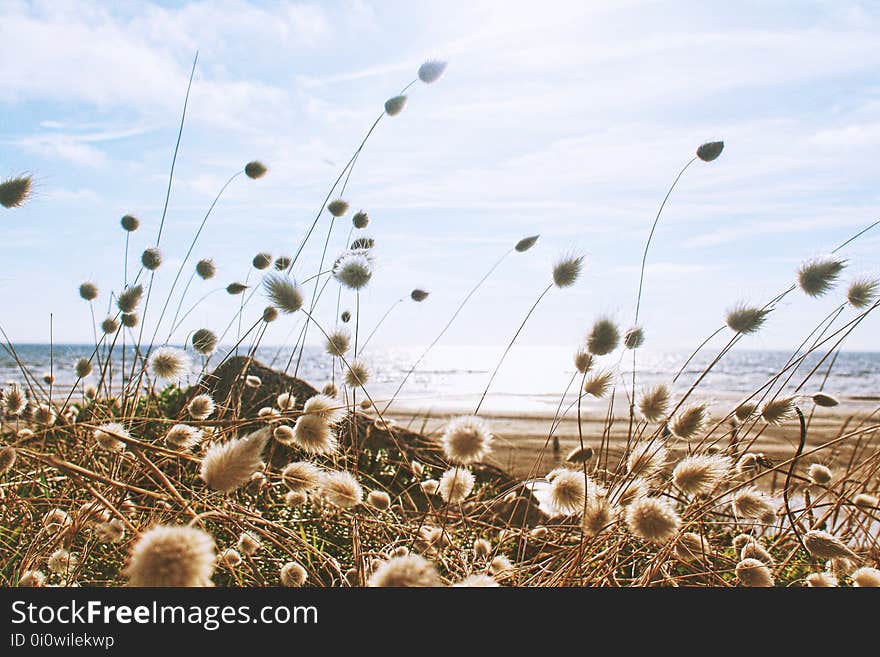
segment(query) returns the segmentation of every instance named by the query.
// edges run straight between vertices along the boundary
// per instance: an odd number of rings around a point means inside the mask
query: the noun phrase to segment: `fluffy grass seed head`
[[[149,368],[155,377],[168,380],[181,378],[188,372],[190,365],[190,360],[186,353],[180,349],[169,347],[160,347],[153,352],[149,359]]]
[[[42,518],[42,524],[46,531],[52,534],[56,534],[67,529],[72,524],[72,520],[69,514],[60,508],[56,508],[47,512]]]
[[[449,421],[442,437],[441,442],[446,458],[451,462],[459,464],[467,464],[479,462],[485,458],[491,450],[492,436],[487,424],[481,419],[475,416],[460,416]]]
[[[338,217],[343,216],[347,212],[349,208],[349,204],[344,200],[340,199],[336,199],[327,203],[327,209],[334,217]]]
[[[874,278],[862,277],[853,281],[848,288],[847,297],[848,302],[853,308],[860,309],[866,308],[876,300],[880,289],[880,281]]]
[[[281,444],[288,446],[293,446],[295,443],[295,437],[293,429],[289,426],[285,425],[278,425],[273,430],[273,438]]]
[[[142,265],[148,270],[153,271],[157,270],[162,265],[162,255],[160,250],[156,247],[149,247],[143,251],[141,258]]]
[[[499,587],[500,585],[494,578],[489,575],[476,573],[478,574],[472,574],[459,581],[452,584],[452,587],[479,587],[483,588],[490,587]]]
[[[761,409],[761,418],[770,425],[778,425],[792,417],[795,411],[795,397],[781,397],[766,402]]]
[[[823,407],[836,407],[839,403],[838,399],[830,395],[825,393],[820,392],[814,394],[811,398],[814,403],[818,406]]]
[[[369,371],[365,363],[359,360],[355,360],[350,362],[344,376],[344,381],[346,385],[352,388],[357,388],[362,387],[369,381]]]
[[[278,271],[282,271],[286,270],[290,268],[292,264],[292,258],[288,256],[280,256],[275,259],[274,268]]]
[[[599,534],[612,523],[616,514],[616,510],[610,503],[605,495],[593,494],[589,494],[585,505],[583,509],[583,514],[581,518],[581,529],[585,536],[593,537]]]
[[[90,281],[86,281],[81,283],[78,289],[80,297],[85,300],[91,301],[97,298],[99,292],[97,285]]]
[[[351,334],[346,328],[337,328],[328,334],[325,344],[325,349],[328,354],[335,357],[343,356],[350,349]]]
[[[353,290],[359,290],[365,287],[369,282],[373,273],[373,267],[369,258],[360,251],[349,251],[344,253],[337,259],[332,268],[332,274],[335,279],[344,286]]]
[[[854,571],[851,575],[853,586],[858,587],[880,587],[880,570],[872,567],[863,567]]]
[[[806,583],[807,587],[815,588],[824,587],[836,587],[840,584],[838,578],[831,573],[825,571],[808,574],[806,578]]]
[[[352,222],[353,226],[357,229],[363,229],[367,227],[370,223],[370,219],[368,213],[363,210],[361,210],[354,214],[352,218]]]
[[[654,497],[643,497],[636,500],[627,508],[626,523],[632,533],[647,542],[654,544],[663,544],[669,542],[678,532],[680,525],[680,519],[676,512],[662,499]]]
[[[286,563],[281,567],[279,575],[280,583],[286,587],[300,587],[304,585],[307,580],[307,572],[303,566],[296,562],[291,561]]]
[[[857,559],[856,554],[839,539],[832,535],[826,532],[818,530],[810,530],[803,537],[803,541],[807,550],[813,557],[829,559],[832,558],[845,558],[853,560]]]
[[[322,416],[315,414],[302,414],[296,421],[293,428],[293,440],[295,444],[309,454],[333,454],[337,448],[337,441],[329,423]]]
[[[584,260],[584,256],[578,256],[571,255],[560,258],[554,265],[552,275],[554,284],[559,288],[564,288],[573,285],[577,280],[581,272]]]
[[[429,479],[423,481],[419,484],[421,489],[424,494],[429,495],[437,495],[439,488],[439,481],[435,479]]]
[[[29,175],[24,175],[7,178],[0,183],[0,205],[8,209],[16,208],[22,206],[30,195],[33,184],[33,178]]]
[[[699,146],[696,152],[697,157],[705,162],[710,162],[718,158],[722,152],[724,147],[724,141],[715,141],[713,142],[706,142]]]
[[[229,568],[234,568],[238,566],[242,563],[242,557],[240,552],[233,548],[227,548],[219,554],[219,559],[223,564]]]
[[[378,490],[373,490],[368,493],[367,498],[367,503],[372,507],[380,511],[384,511],[390,508],[391,503],[391,499],[388,493]]]
[[[636,326],[629,329],[625,332],[623,340],[625,348],[632,350],[643,346],[645,340],[644,329],[641,327]]]
[[[137,230],[140,226],[140,222],[138,218],[130,214],[126,214],[120,219],[120,224],[125,231],[129,232],[133,232]]]
[[[566,462],[578,465],[581,465],[590,461],[594,454],[593,448],[588,446],[578,447],[569,452],[566,458]]]
[[[588,479],[582,471],[563,469],[556,469],[547,476],[552,479],[549,492],[551,506],[558,514],[579,514],[583,513],[587,491]]]
[[[18,386],[13,384],[10,388],[8,388],[3,396],[3,407],[7,415],[12,416],[17,416],[23,413],[27,404],[27,399],[24,393]]]
[[[143,285],[134,285],[127,288],[117,296],[117,306],[122,313],[131,313],[135,311],[141,299],[143,292]]]
[[[303,413],[309,415],[315,415],[321,417],[326,422],[331,425],[338,424],[345,416],[346,410],[334,398],[324,394],[319,394],[311,397],[306,401],[303,407]]]
[[[295,410],[296,402],[296,398],[291,392],[284,392],[276,396],[276,407],[282,412],[291,412]]]
[[[396,116],[402,112],[406,105],[407,101],[407,95],[397,95],[386,100],[384,107],[386,113],[390,116]]]
[[[45,586],[46,577],[44,573],[38,570],[25,570],[17,583],[19,587],[33,588],[37,588]]]
[[[143,533],[133,546],[125,572],[131,587],[198,587],[211,586],[211,578],[215,565],[215,546],[213,538],[203,530],[192,527],[159,525]]]
[[[439,481],[438,491],[444,501],[451,504],[462,502],[469,496],[473,489],[475,484],[475,477],[467,468],[453,467],[444,472]]]
[[[120,318],[122,325],[128,328],[133,328],[137,326],[139,322],[139,315],[136,313],[122,313]]]
[[[729,328],[737,333],[745,334],[749,334],[757,332],[765,322],[770,310],[741,304],[728,311],[726,318],[726,322]]]
[[[297,491],[289,491],[285,494],[284,499],[285,505],[293,508],[304,505],[308,501],[308,497],[305,492]]]
[[[17,453],[14,447],[10,446],[7,446],[0,449],[0,474],[6,473],[12,469],[17,457]]]
[[[215,490],[228,493],[248,483],[252,474],[261,469],[261,453],[270,435],[266,427],[243,437],[230,440],[224,443],[215,443],[209,447],[202,461],[200,472],[200,476],[207,486]]]
[[[473,551],[475,559],[487,559],[492,552],[492,545],[487,539],[481,538],[474,539],[473,547]]]
[[[197,353],[204,355],[210,355],[216,350],[218,343],[218,338],[212,331],[206,328],[199,328],[192,334],[191,341],[193,348]]]
[[[34,409],[33,416],[33,420],[36,424],[44,426],[51,426],[55,424],[57,417],[52,407],[46,404],[40,404]]]
[[[614,376],[613,372],[608,370],[594,373],[585,380],[583,389],[584,393],[600,399],[605,396],[611,388]]]
[[[831,469],[824,465],[818,463],[814,463],[809,466],[808,475],[811,482],[818,485],[826,485],[830,483],[833,477]]]
[[[701,560],[710,553],[710,547],[708,541],[703,537],[693,532],[685,532],[677,539],[675,547],[675,554],[681,560],[687,562],[692,562]]]
[[[252,532],[246,531],[240,534],[237,543],[237,548],[240,552],[249,556],[255,555],[262,547],[262,543],[258,536]]]
[[[747,558],[738,563],[735,570],[738,579],[743,586],[750,587],[770,587],[774,586],[774,580],[770,569],[762,562],[753,558]]]
[[[237,295],[242,293],[247,290],[249,286],[245,284],[238,282],[232,282],[226,286],[226,292],[231,295]]]
[[[215,404],[213,399],[209,394],[203,393],[194,397],[187,405],[187,411],[191,418],[195,420],[204,420],[211,416],[215,410]]]
[[[47,561],[48,569],[53,573],[61,575],[67,575],[78,566],[78,559],[67,550],[60,547],[50,555]]]
[[[698,454],[683,458],[675,467],[673,471],[673,481],[678,488],[688,495],[705,495],[711,493],[730,471],[731,463],[727,457],[715,454]]]
[[[171,446],[180,449],[189,449],[199,444],[202,440],[203,435],[201,430],[190,425],[184,424],[175,424],[165,433],[165,442]]]
[[[866,509],[877,508],[880,502],[877,497],[864,493],[860,493],[853,497],[853,504],[859,508]]]
[[[687,441],[697,435],[705,425],[709,418],[707,407],[705,404],[699,404],[687,408],[681,411],[673,417],[669,424],[669,429],[672,433],[676,437]]]
[[[410,296],[413,301],[417,302],[421,302],[427,299],[430,293],[425,290],[416,288],[411,291]]]
[[[541,235],[533,235],[531,236],[525,237],[520,240],[515,244],[514,249],[518,252],[525,252],[532,248],[537,242],[540,236]]]
[[[200,259],[196,265],[196,271],[200,278],[207,280],[213,278],[216,273],[216,266],[212,259]]]
[[[101,329],[104,334],[109,335],[115,334],[119,328],[119,323],[113,316],[109,316],[103,320],[101,324]]]
[[[320,486],[322,474],[321,470],[311,462],[307,461],[300,461],[290,463],[282,470],[281,475],[282,482],[290,491],[306,492],[314,490]]]
[[[273,260],[272,255],[266,252],[261,252],[253,257],[252,263],[253,267],[258,270],[264,270],[268,268],[272,265]]]
[[[298,284],[292,279],[284,274],[273,273],[266,276],[264,280],[264,288],[271,303],[281,311],[286,314],[292,314],[297,312],[302,307],[304,300],[302,291]]]
[[[601,318],[595,322],[587,337],[587,348],[592,354],[600,356],[610,353],[616,349],[620,340],[620,334],[616,325],[609,318]]]
[[[586,349],[577,349],[579,350],[575,353],[574,362],[576,368],[579,373],[584,374],[591,369],[593,362],[593,356]]]
[[[846,264],[844,260],[834,257],[823,257],[810,260],[804,263],[797,272],[798,283],[801,289],[808,295],[814,297],[822,296],[832,288]]]
[[[445,72],[447,67],[447,62],[440,60],[427,60],[418,68],[418,77],[423,83],[430,84],[435,82],[441,78]]]
[[[755,540],[751,540],[742,547],[740,553],[740,559],[743,560],[749,558],[757,559],[766,565],[772,566],[774,562],[772,555],[762,546]]]
[[[732,500],[732,508],[737,516],[743,518],[760,518],[775,514],[775,510],[766,496],[753,487],[741,489],[734,494]]]
[[[268,170],[266,166],[261,162],[256,160],[247,163],[244,169],[245,174],[252,179],[258,179],[264,176]]]
[[[338,388],[334,382],[328,382],[323,386],[322,390],[322,394],[328,397],[333,398],[338,397],[339,392]]]
[[[665,416],[669,406],[670,396],[668,388],[664,385],[660,384],[644,393],[639,401],[639,409],[643,416],[649,421],[656,422]]]
[[[332,471],[324,475],[321,480],[320,489],[323,496],[331,505],[344,509],[350,509],[362,503],[364,495],[362,487],[354,476],[346,471]]]
[[[664,468],[668,454],[666,447],[654,441],[645,440],[635,444],[627,458],[627,473],[634,474],[647,478],[655,476]]]
[[[125,449],[126,444],[120,438],[129,438],[130,435],[127,429],[121,424],[117,422],[109,422],[101,425],[93,431],[93,437],[99,446],[103,449],[109,451],[121,451]]]
[[[407,587],[437,587],[443,584],[434,564],[418,554],[410,554],[405,556],[396,556],[380,564],[374,571],[368,581],[368,587],[390,587],[394,588]]]
[[[263,321],[267,323],[274,322],[278,317],[279,313],[277,309],[273,306],[268,306],[263,310],[262,317]]]

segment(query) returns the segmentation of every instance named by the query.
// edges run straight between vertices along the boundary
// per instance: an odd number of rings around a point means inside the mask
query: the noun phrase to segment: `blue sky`
[[[216,281],[195,283],[189,299],[246,276],[257,251],[292,254],[336,175],[388,98],[412,79],[421,61],[436,57],[449,60],[448,72],[437,84],[415,86],[403,114],[383,119],[359,160],[345,198],[370,213],[378,257],[377,273],[362,297],[362,326],[368,331],[394,300],[421,286],[433,294],[424,304],[401,303],[373,344],[417,346],[427,344],[474,282],[520,237],[540,232],[538,247],[507,259],[447,336],[446,344],[498,345],[507,340],[547,281],[555,258],[568,251],[587,254],[587,266],[577,287],[551,292],[521,338],[523,344],[577,346],[596,317],[608,315],[625,325],[632,320],[641,252],[657,207],[676,173],[702,141],[724,139],[722,158],[690,167],[669,202],[650,253],[642,315],[650,348],[691,348],[722,322],[725,311],[739,301],[764,302],[789,284],[801,260],[823,253],[880,216],[876,161],[880,140],[880,9],[877,4],[850,2],[394,2],[248,3],[237,1],[178,3],[0,2],[0,175],[33,172],[37,192],[26,208],[1,212],[0,323],[14,341],[46,342],[49,312],[54,312],[57,341],[89,341],[92,330],[86,306],[75,293],[80,280],[94,279],[105,293],[120,288],[124,235],[117,222],[123,213],[136,214],[144,224],[132,239],[132,260],[155,239],[187,76],[195,50],[200,54],[162,246],[166,259],[153,292],[161,300],[199,222],[221,184],[248,160],[259,158],[271,168],[264,180],[237,179],[219,203],[194,253],[213,258],[220,267]],[[747,347],[792,348],[841,298],[842,288],[819,301],[793,294]],[[194,313],[182,332],[203,326],[223,330],[239,301],[218,292]],[[877,269],[878,230],[845,251],[851,263],[845,278]],[[328,225],[326,214],[295,273],[312,275]],[[876,349],[877,319],[870,319],[850,338],[850,349]],[[289,318],[273,325],[264,342],[280,343],[293,325]],[[331,255],[345,247],[349,224],[342,221],[331,237]],[[333,323],[335,291],[318,308],[321,321]],[[245,323],[263,307],[262,299],[248,310]]]

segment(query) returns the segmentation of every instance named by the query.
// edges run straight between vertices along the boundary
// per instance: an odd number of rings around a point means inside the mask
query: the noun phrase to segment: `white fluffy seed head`
[[[43,527],[51,534],[55,534],[67,529],[72,524],[72,520],[66,511],[56,508],[49,511],[43,516],[42,521]]]
[[[472,574],[457,582],[452,584],[452,587],[499,587],[500,585],[494,578],[486,574]]]
[[[202,393],[192,399],[187,406],[187,412],[194,420],[204,420],[211,416],[215,410],[215,406],[213,398],[208,394]]]
[[[860,278],[853,281],[848,289],[847,298],[848,302],[853,308],[860,309],[866,308],[875,301],[880,290],[880,281],[874,278]]]
[[[122,313],[132,313],[137,308],[143,293],[143,285],[134,285],[127,288],[117,296],[117,306]]]
[[[770,587],[774,586],[774,580],[770,569],[763,563],[757,559],[750,558],[742,560],[738,563],[735,570],[738,578],[742,585],[748,587]]]
[[[261,549],[262,545],[260,538],[256,534],[246,531],[239,535],[239,538],[237,542],[237,547],[240,552],[247,555],[252,556],[256,554]]]
[[[319,416],[326,422],[331,425],[338,424],[345,416],[345,408],[333,398],[324,394],[319,394],[311,397],[304,403],[303,412],[306,414]]]
[[[125,572],[131,586],[140,587],[195,587],[212,586],[211,579],[215,564],[215,546],[213,538],[205,532],[194,527],[166,526],[156,526],[142,534],[133,547]]]
[[[191,339],[192,346],[197,353],[204,355],[210,355],[216,350],[218,343],[218,338],[213,332],[206,328],[200,328],[193,333]]]
[[[827,466],[816,463],[812,463],[809,468],[808,473],[811,483],[819,485],[825,485],[830,483],[833,477],[832,471]]]
[[[307,493],[300,491],[288,491],[285,495],[284,500],[286,505],[290,507],[297,507],[306,503],[308,499]]]
[[[691,532],[684,532],[678,539],[675,546],[675,554],[680,560],[688,562],[698,561],[704,558],[711,553],[710,546],[708,540],[698,534]]]
[[[726,319],[726,323],[730,329],[737,333],[746,334],[751,334],[757,332],[765,322],[770,310],[744,305],[739,305],[728,312]]]
[[[242,562],[242,557],[240,552],[233,548],[227,548],[220,553],[219,558],[227,567],[232,568],[239,566]]]
[[[741,560],[749,558],[756,559],[769,566],[772,566],[774,562],[773,558],[769,551],[768,551],[755,540],[752,540],[745,544],[740,551],[740,556]]]
[[[587,489],[588,479],[582,471],[563,469],[557,469],[548,474],[548,479],[551,479],[550,490],[550,500],[552,508],[559,514],[579,514],[583,512]]]
[[[286,314],[292,314],[297,312],[302,307],[304,300],[302,290],[295,281],[288,276],[280,273],[273,273],[266,276],[263,283],[265,291],[270,301],[277,309]]]
[[[844,558],[854,560],[858,559],[853,551],[844,544],[841,540],[826,532],[818,530],[810,530],[803,537],[804,546],[811,555],[817,558]]]
[[[452,467],[440,477],[438,491],[444,501],[451,503],[461,503],[469,496],[473,489],[475,484],[475,477],[467,468]]]
[[[576,369],[579,373],[584,374],[592,368],[593,360],[593,356],[586,349],[579,349],[575,354],[574,361]]]
[[[365,385],[369,379],[369,371],[365,363],[359,360],[356,360],[349,363],[344,378],[346,385],[352,388],[359,388]]]
[[[568,287],[574,284],[580,275],[583,264],[584,256],[572,256],[564,256],[556,262],[553,268],[552,276],[554,284],[560,288]]]
[[[418,76],[421,81],[427,84],[435,82],[441,78],[445,72],[447,67],[447,62],[440,60],[428,60],[421,65],[418,70]]]
[[[325,343],[325,351],[332,356],[343,356],[349,350],[351,337],[350,332],[343,328],[338,328],[329,333]]]
[[[829,572],[823,571],[821,572],[811,573],[806,578],[806,583],[807,587],[837,587],[839,584],[838,578]]]
[[[122,424],[115,422],[103,424],[94,430],[93,437],[100,447],[105,450],[112,451],[121,451],[125,449],[125,445],[124,438],[131,438],[128,431]]]
[[[852,572],[851,577],[854,587],[880,587],[880,570],[872,567],[863,567]]]
[[[282,585],[286,587],[300,587],[304,585],[307,579],[307,572],[301,564],[292,561],[284,564],[280,570],[279,578]]]
[[[337,448],[337,441],[329,423],[319,415],[305,414],[296,419],[293,429],[293,440],[295,444],[309,454],[333,454]]]
[[[367,496],[367,501],[369,505],[378,510],[381,511],[387,510],[391,504],[391,498],[385,491],[373,490]]]
[[[266,427],[243,437],[212,445],[208,450],[203,459],[200,471],[200,477],[212,489],[228,493],[248,483],[253,473],[261,469],[261,454],[270,434]]]
[[[368,586],[373,587],[434,587],[441,586],[442,582],[436,568],[433,563],[416,554],[410,554],[405,556],[396,556],[382,563],[375,569],[368,582]]]
[[[341,255],[334,264],[332,269],[332,273],[335,279],[344,286],[353,290],[359,290],[364,288],[369,282],[373,273],[373,266],[371,260],[363,253],[359,251],[350,251]]]
[[[6,473],[12,469],[17,457],[17,453],[14,447],[10,446],[7,446],[0,449],[0,474]]]
[[[720,455],[694,455],[686,457],[677,464],[673,471],[673,481],[678,488],[688,495],[705,495],[711,493],[727,474],[730,470],[731,464],[728,458]]]
[[[795,411],[794,397],[783,397],[771,400],[765,403],[761,410],[761,418],[769,424],[774,425],[782,424],[783,422],[792,417]]]
[[[601,318],[594,323],[587,337],[587,347],[590,353],[599,356],[608,354],[616,349],[620,340],[620,334],[618,329],[614,322],[607,318]]]
[[[836,407],[839,403],[838,399],[828,394],[819,392],[814,394],[811,398],[814,403],[818,406],[823,407]]]
[[[610,391],[614,378],[614,374],[609,370],[605,370],[593,374],[585,379],[583,389],[584,393],[597,398],[602,398]]]
[[[199,444],[202,440],[202,432],[198,428],[185,424],[174,424],[167,432],[165,436],[166,443],[173,447],[180,449],[188,449]]]
[[[216,266],[212,259],[201,259],[196,266],[196,271],[200,278],[207,280],[213,278],[216,272]]]
[[[83,379],[87,377],[91,374],[92,370],[92,364],[90,360],[86,358],[80,358],[75,365],[75,371],[78,378]]]
[[[85,300],[91,301],[97,298],[98,294],[98,287],[92,281],[85,281],[78,288],[80,297]]]
[[[437,494],[439,487],[439,481],[435,479],[428,479],[420,482],[420,487],[423,492],[427,495],[433,495]]]
[[[669,429],[675,437],[685,440],[689,440],[696,436],[702,429],[708,421],[709,416],[706,404],[699,404],[685,409],[676,414],[669,423]]]
[[[649,478],[656,475],[664,468],[668,454],[666,447],[655,441],[650,441],[646,440],[636,444],[632,449],[627,459],[627,471],[631,474],[637,474],[642,477]]]
[[[739,490],[734,495],[732,501],[732,507],[737,516],[743,518],[763,518],[776,513],[768,498],[755,488],[750,487]]]
[[[300,461],[290,463],[282,470],[281,474],[282,482],[292,491],[297,491],[306,492],[316,489],[321,483],[321,470],[315,465],[308,461]]]
[[[363,502],[363,489],[355,477],[347,471],[333,471],[324,475],[321,481],[321,493],[330,504],[345,509],[351,509]]]
[[[643,497],[635,500],[627,509],[626,522],[631,532],[646,542],[657,544],[663,544],[669,542],[677,533],[680,526],[680,520],[677,514],[664,500],[654,497]]]
[[[20,587],[36,588],[45,586],[46,577],[44,573],[38,570],[27,570],[22,573],[17,585]]]
[[[648,421],[655,422],[664,417],[668,409],[670,398],[669,389],[664,385],[660,384],[649,390],[643,394],[639,402],[639,409],[642,414]]]
[[[591,492],[587,497],[586,503],[583,509],[583,514],[581,520],[581,528],[584,535],[589,537],[596,536],[607,528],[613,521],[616,514],[616,509],[611,504],[605,494],[596,494]]]
[[[846,264],[845,260],[831,256],[813,259],[803,264],[797,273],[798,283],[802,290],[808,295],[814,297],[822,296],[832,288]]]
[[[388,99],[384,104],[385,112],[390,116],[396,116],[402,112],[406,105],[407,99],[407,95],[399,95]]]
[[[48,568],[52,573],[64,575],[69,575],[78,566],[78,559],[67,550],[60,547],[50,555],[47,561]]]
[[[161,251],[156,247],[149,247],[143,251],[141,258],[142,265],[148,270],[154,271],[160,267],[163,259]]]
[[[475,416],[460,416],[449,421],[442,437],[441,441],[445,456],[451,463],[466,464],[478,462],[484,459],[491,451],[492,435],[486,423],[481,419]]]
[[[151,371],[157,378],[164,379],[179,379],[188,372],[190,365],[189,359],[185,352],[179,349],[170,347],[160,347],[153,352],[149,359],[149,367]]]

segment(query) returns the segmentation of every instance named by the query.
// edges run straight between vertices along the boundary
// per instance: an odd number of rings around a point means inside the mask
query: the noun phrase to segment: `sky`
[[[533,250],[509,255],[471,301],[443,343],[503,347],[550,279],[554,262],[568,253],[585,255],[585,268],[575,287],[550,290],[519,338],[520,345],[580,345],[594,320],[607,315],[626,328],[633,320],[642,251],[657,210],[672,181],[702,141],[725,140],[720,159],[690,166],[667,202],[648,257],[640,321],[651,349],[688,349],[721,325],[726,311],[739,302],[763,304],[791,283],[801,261],[827,252],[880,217],[876,159],[880,143],[880,4],[852,2],[617,2],[413,1],[112,3],[0,1],[0,177],[29,171],[36,181],[34,197],[22,209],[0,211],[0,325],[14,342],[47,342],[51,312],[56,342],[89,342],[93,332],[88,306],[76,293],[86,278],[99,284],[98,320],[107,312],[108,292],[122,287],[125,235],[118,224],[122,214],[135,214],[143,224],[130,238],[129,271],[135,270],[141,250],[156,240],[187,81],[195,52],[199,53],[162,239],[164,263],[157,273],[146,325],[150,333],[193,235],[223,183],[253,158],[265,162],[270,172],[258,181],[239,176],[220,197],[169,304],[173,310],[196,259],[211,256],[219,267],[216,280],[192,282],[184,307],[232,281],[259,282],[249,262],[257,252],[293,255],[332,184],[389,98],[411,81],[426,58],[449,61],[445,77],[430,85],[414,84],[402,114],[381,119],[357,161],[344,198],[372,218],[365,233],[376,240],[376,272],[360,299],[361,330],[369,331],[396,300],[402,298],[373,340],[377,346],[421,346],[430,342],[471,288],[516,241],[527,235],[542,235]],[[790,294],[746,348],[793,349],[843,298],[847,280],[877,270],[880,228],[845,249],[848,265],[841,286],[821,300]],[[214,292],[188,316],[174,340],[201,326],[223,332],[242,298]],[[315,274],[331,220],[324,212],[294,271],[300,281]],[[878,320],[869,317],[847,342],[850,349],[877,350]],[[327,258],[334,258],[347,246],[351,214],[334,223]],[[263,343],[282,344],[296,327],[296,318],[284,317],[269,328]],[[337,292],[332,284],[315,311],[322,325],[334,324]],[[258,317],[267,300],[258,290],[244,312],[244,327]],[[421,305],[406,298],[416,286],[432,293]],[[355,297],[346,291],[341,307],[355,310]]]

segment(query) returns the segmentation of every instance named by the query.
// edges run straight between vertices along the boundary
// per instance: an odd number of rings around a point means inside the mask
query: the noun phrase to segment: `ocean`
[[[437,346],[414,372],[398,398],[402,402],[435,409],[467,408],[479,398],[501,354],[500,347]],[[514,346],[493,383],[485,406],[497,411],[553,413],[574,372],[572,352],[569,348]],[[775,351],[735,350],[725,356],[698,387],[698,397],[728,399],[745,397],[762,385],[789,360],[791,352]],[[824,386],[824,390],[844,400],[867,403],[880,399],[880,352],[840,352]],[[66,393],[75,380],[74,365],[78,358],[91,356],[94,347],[83,345],[55,344],[23,344],[15,347],[19,359],[38,379],[53,369],[56,394]],[[389,399],[422,349],[369,347],[362,356],[371,371],[367,389],[375,400]],[[639,388],[659,383],[669,383],[690,354],[639,349],[637,361],[637,384]],[[319,347],[306,346],[297,375],[319,388],[332,377],[331,360]],[[611,369],[618,373],[618,386],[630,387],[631,357],[627,352],[621,362],[618,354],[599,359],[596,369]],[[685,389],[698,377],[718,349],[709,347],[689,364],[673,389]],[[257,360],[282,370],[288,365],[290,349],[265,346],[256,351]],[[6,350],[0,349],[0,383],[15,381],[23,383],[24,377],[14,358]],[[786,389],[793,390],[819,361],[823,354],[815,353],[806,358]],[[829,357],[800,392],[811,393],[818,389],[830,362]],[[194,358],[191,374],[183,383],[195,383],[204,365],[203,357]],[[209,371],[227,353],[221,348],[207,363]],[[114,354],[116,372],[121,359],[121,351],[118,347]],[[130,348],[125,358],[130,365],[134,352]],[[295,357],[288,370],[292,374],[297,366]]]

